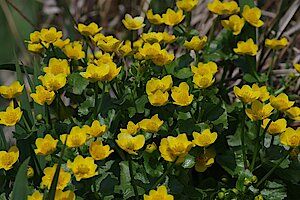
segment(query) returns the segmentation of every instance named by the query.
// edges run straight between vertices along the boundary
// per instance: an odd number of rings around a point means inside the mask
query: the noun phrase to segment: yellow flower
[[[265,42],[265,46],[272,49],[281,49],[285,47],[289,44],[288,40],[285,38],[283,38],[279,40],[275,39],[266,39]]]
[[[187,12],[189,12],[193,10],[197,5],[198,4],[198,0],[177,0],[176,4],[178,8]]]
[[[237,3],[234,1],[227,2],[223,2],[223,3],[218,0],[214,0],[212,3],[208,3],[207,6],[209,10],[215,14],[220,15],[231,15],[240,11],[240,8],[239,8]]]
[[[193,95],[191,94],[189,94],[189,85],[185,82],[181,82],[183,83],[180,83],[179,87],[174,86],[171,90],[172,92],[171,96],[174,101],[176,101],[172,103],[178,105],[182,106],[186,106],[190,105],[193,100]]]
[[[74,192],[70,190],[64,191],[64,192],[61,190],[56,190],[55,195],[55,199],[53,200],[75,200],[75,196],[76,197]]]
[[[30,95],[36,103],[41,104],[39,105],[44,105],[46,102],[49,106],[52,103],[55,97],[55,95],[54,91],[50,91],[46,90],[43,86],[39,85],[37,86],[36,87],[36,93],[34,93],[30,94]]]
[[[72,163],[69,159],[67,162],[67,166],[73,173],[76,179],[76,181],[80,181],[81,179],[85,179],[90,178],[99,174],[98,173],[97,170],[96,172],[97,166],[94,162],[94,160],[92,157],[88,157],[84,158],[80,155],[77,155]]]
[[[150,104],[154,106],[163,106],[167,104],[169,95],[168,92],[163,92],[160,90],[158,90],[153,93],[149,94],[148,97]]]
[[[162,32],[163,38],[162,42],[168,43],[172,43],[172,42],[176,41],[176,36],[174,35],[170,35],[166,32]]]
[[[157,43],[161,42],[164,38],[163,34],[160,32],[148,32],[150,33],[145,33],[141,34],[141,38],[145,41],[144,42],[152,44],[153,43]]]
[[[3,98],[10,99],[19,97],[21,95],[24,88],[24,85],[20,85],[20,82],[18,81],[16,81],[11,84],[12,85],[6,86],[0,86],[0,93]]]
[[[95,23],[93,22],[88,25],[86,25],[79,23],[77,27],[75,27],[82,35],[89,36],[93,36],[102,30],[102,27],[97,27],[99,26]]]
[[[187,49],[192,50],[198,51],[202,49],[203,49],[203,48],[206,44],[207,40],[207,36],[204,36],[201,40],[200,37],[195,36],[194,35],[189,43],[189,41],[185,41],[184,44],[184,45]]]
[[[157,190],[150,190],[149,195],[144,194],[144,200],[174,200],[174,199],[173,195],[168,194],[167,192],[167,188],[163,185],[157,188]]]
[[[40,43],[29,43],[27,48],[28,50],[29,51],[33,53],[41,53],[44,48]]]
[[[251,105],[251,109],[248,109],[248,108],[245,110],[246,114],[252,121],[256,121],[264,119],[270,116],[272,113],[273,108],[270,103],[263,105],[259,100],[255,100]]]
[[[18,160],[19,156],[19,148],[18,150],[17,146],[13,146],[7,151],[9,152],[4,151],[0,151],[0,169],[8,170],[12,168],[13,168],[13,164]]]
[[[62,75],[68,76],[70,73],[70,68],[67,60],[65,59],[50,58],[48,67],[44,67],[43,70],[45,73],[49,73],[55,75],[64,74]]]
[[[292,107],[286,110],[285,113],[290,119],[296,120],[300,120],[300,108],[295,106],[296,107]]]
[[[148,95],[153,94],[157,91],[160,90],[163,92],[167,91],[171,89],[173,83],[171,75],[165,75],[161,80],[156,78],[151,78],[148,82],[147,80],[146,88],[146,92]]]
[[[63,74],[54,75],[50,73],[47,73],[43,76],[39,76],[38,79],[41,80],[42,84],[47,90],[52,91],[56,91],[60,89],[65,86],[66,82],[66,76]]]
[[[193,143],[190,141],[188,141],[186,134],[179,134],[177,137],[169,136],[167,138],[163,138],[161,141],[159,148],[159,150],[161,153],[161,155],[166,161],[173,162],[177,159],[176,163],[181,163],[184,161],[185,157],[193,146]]]
[[[66,146],[70,148],[74,148],[79,147],[85,144],[86,140],[87,140],[86,131],[83,127],[82,130],[80,127],[76,126],[71,129],[70,134],[64,134],[60,135],[60,141],[61,139],[62,143],[65,143],[66,138],[67,139]]]
[[[166,49],[164,49],[160,51],[159,50],[158,54],[155,55],[152,59],[153,63],[159,66],[163,66],[168,64],[172,62],[173,61],[175,57],[173,53],[169,54]]]
[[[300,145],[300,128],[299,126],[296,130],[292,129],[294,128],[288,127],[285,132],[283,132],[280,136],[280,140],[282,144],[292,147],[296,147]]]
[[[152,24],[162,24],[163,22],[163,21],[162,17],[158,14],[153,14],[153,13],[152,9],[151,9],[147,11],[146,14],[148,21]]]
[[[41,187],[46,187],[49,189],[50,189],[52,181],[53,181],[54,175],[57,167],[57,163],[56,165],[55,163],[53,167],[46,167],[43,172],[44,172],[45,175],[42,178]],[[57,185],[56,189],[62,190],[67,186],[71,179],[71,174],[67,172],[66,173],[62,167],[60,169]]]
[[[216,63],[211,61],[207,62],[209,63],[205,63],[199,62],[197,67],[193,66],[192,64],[191,69],[193,73],[193,74],[198,75],[203,75],[201,76],[209,74],[214,75],[217,73],[218,69],[218,67]]]
[[[229,30],[233,32],[234,35],[239,35],[243,27],[244,27],[245,21],[242,17],[241,19],[238,15],[233,15],[229,17],[229,20],[222,20],[221,23],[224,28]]]
[[[135,17],[133,18],[130,14],[126,14],[125,17],[126,18],[122,20],[122,22],[127,29],[130,30],[137,30],[144,27],[146,25],[142,22],[144,22],[144,18],[142,17]]]
[[[294,63],[293,65],[297,72],[300,73],[300,64]]]
[[[245,5],[243,11],[242,15],[245,20],[253,26],[255,27],[259,27],[263,26],[264,23],[261,19],[260,21],[261,14],[261,10],[258,8],[257,7],[251,8],[247,5]]]
[[[272,121],[269,126],[267,130],[268,133],[272,135],[275,135],[281,133],[285,131],[287,126],[287,121],[283,118],[281,119],[279,119],[275,121]],[[263,122],[264,123],[260,126],[265,129],[266,129],[267,125],[270,121],[270,119],[264,119]]]
[[[192,133],[194,138],[193,143],[201,147],[206,147],[214,143],[217,138],[218,134],[215,132],[211,132],[210,129],[206,129],[200,133],[196,132],[194,132]]]
[[[47,29],[43,28],[40,32],[40,39],[43,43],[50,44],[55,42],[62,37],[62,31],[56,31],[58,30],[54,27],[49,28],[51,29]]]
[[[259,87],[257,84],[253,84],[252,86],[252,90],[255,91],[261,92],[260,93],[259,100],[261,100],[263,102],[269,99],[270,97],[269,93],[266,86]]]
[[[32,195],[28,195],[27,200],[43,200],[43,194],[36,190]]]
[[[96,160],[102,160],[108,157],[114,150],[110,150],[110,146],[108,145],[103,145],[102,141],[100,140],[96,140],[98,141],[91,142],[90,146],[89,147],[89,152],[93,159]]]
[[[259,98],[260,94],[260,92],[253,90],[250,86],[246,85],[243,85],[241,89],[236,86],[234,86],[234,93],[237,98],[243,102],[248,104],[249,103],[253,102],[254,101]]]
[[[141,38],[133,42],[133,47],[135,52],[136,51],[140,48],[142,48],[142,47],[144,43],[144,42]]]
[[[14,108],[14,107],[13,103],[6,108],[6,111],[0,112],[0,124],[2,124],[6,126],[13,126],[18,122],[20,121],[22,115],[22,111],[21,111],[20,107]]]
[[[127,40],[126,39],[125,44],[120,45],[120,47],[118,49],[118,53],[122,55],[123,57],[126,56],[132,52],[131,43],[131,41]]]
[[[210,86],[214,83],[215,79],[213,78],[212,74],[207,74],[203,75],[195,74],[193,77],[193,83],[198,87],[202,89],[208,88]]]
[[[145,151],[149,153],[151,153],[156,150],[157,150],[157,144],[156,146],[155,142],[151,142],[153,143],[147,145]]]
[[[30,41],[28,42],[33,43],[40,43],[41,42],[40,35],[41,37],[41,33],[39,31],[35,31],[31,33],[30,34]]]
[[[119,46],[121,42],[117,39],[112,36],[102,36],[104,37],[100,37],[100,39],[96,41],[98,42],[96,43],[98,47],[102,50],[106,52],[112,52],[116,50]],[[96,37],[98,35],[97,33]]]
[[[185,17],[185,15],[183,15],[183,11],[181,10],[179,10],[176,12],[173,10],[169,8],[168,8],[166,13],[164,14],[162,14],[162,18],[165,24],[171,26],[173,26],[179,24]]]
[[[151,59],[155,57],[161,50],[160,44],[159,43],[155,43],[151,45],[152,44],[147,43],[146,42],[142,48],[139,48],[139,52],[143,58],[147,59]]]
[[[65,46],[63,49],[63,51],[67,57],[74,60],[78,60],[84,58],[85,56],[85,52],[83,51],[83,47],[81,43],[82,42],[76,41],[73,42],[66,45]]]
[[[252,38],[248,39],[245,43],[244,41],[239,41],[237,44],[237,48],[234,48],[233,51],[238,54],[243,55],[247,55],[254,56],[256,55],[258,50],[258,46],[255,44],[254,43]]]
[[[127,124],[127,129],[124,129],[120,128],[120,132],[123,133],[132,134],[130,135],[135,135],[140,129],[140,127],[138,123],[136,124],[135,124],[131,121],[130,120]]]
[[[37,155],[45,156],[53,153],[56,149],[57,144],[58,140],[53,138],[50,134],[45,134],[47,135],[43,138],[37,138],[35,142],[37,149],[34,150]]]
[[[144,119],[141,121],[139,123],[140,128],[146,132],[154,133],[158,132],[163,124],[164,121],[159,119],[158,116],[158,114],[155,114],[155,115],[150,118],[152,119]]]
[[[215,150],[212,148],[207,148],[209,149],[204,149],[204,153],[196,156],[195,160],[196,160],[195,166],[195,170],[198,172],[204,172],[209,167],[211,167],[214,162],[214,157],[215,159],[216,154]]]
[[[145,137],[142,135],[138,135],[133,137],[133,136],[127,133],[119,133],[117,136],[117,138],[119,139],[115,140],[119,147],[130,154],[134,155],[138,155],[138,153],[136,151],[140,149],[144,146],[145,142]]]
[[[97,137],[101,136],[106,132],[107,128],[107,126],[105,124],[103,125],[102,126],[98,120],[95,120],[93,121],[91,126],[86,125],[85,124],[82,128],[83,131],[87,134],[91,135],[93,137]]]
[[[277,96],[276,97],[272,95],[270,97],[270,102],[271,104],[274,108],[279,110],[280,111],[284,111],[290,108],[294,105],[294,102],[293,101],[289,101],[288,96],[284,93],[282,93]]]
[[[28,164],[27,171],[27,177],[28,179],[33,177],[34,175],[34,169],[29,165]]]
[[[88,64],[86,71],[87,72],[81,72],[80,75],[85,78],[92,81],[92,82],[99,81],[110,81],[116,77],[119,73],[121,69],[121,67],[117,68],[117,66],[114,62],[110,62],[108,63],[99,63],[99,65],[92,64]]]
[[[59,48],[62,49],[68,44],[70,43],[70,39],[64,39],[66,40],[58,39],[57,41],[53,43],[54,46]]]

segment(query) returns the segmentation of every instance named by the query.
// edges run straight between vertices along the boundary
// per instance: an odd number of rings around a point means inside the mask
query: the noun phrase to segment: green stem
[[[55,57],[58,58],[55,51],[54,46],[51,42],[50,47],[52,50]]]
[[[283,92],[284,90],[288,88],[298,80],[298,78],[295,78],[293,79],[287,82],[289,83],[286,84],[282,87],[276,91],[275,91],[274,95],[277,95]]]
[[[207,44],[205,50],[203,54],[206,55],[207,55],[207,53],[209,50],[210,45],[215,31],[215,29],[219,20],[219,16],[218,16],[214,19],[213,24],[210,30],[208,37]]]
[[[270,84],[271,82],[270,74],[273,68],[276,57],[276,52],[274,49],[272,52],[272,58],[271,63],[267,72],[267,76],[269,81]]]
[[[261,123],[261,121],[258,121],[257,124],[256,142],[255,145],[254,152],[252,160],[250,167],[250,171],[252,172],[255,166],[256,158],[259,151],[260,141],[261,141],[260,138],[260,133],[261,127],[260,129]]]
[[[102,93],[101,94],[101,98],[99,102],[98,95],[99,91],[97,91],[98,89],[98,84],[96,81],[95,92],[95,109],[93,115],[94,115],[93,117],[94,119],[97,118],[97,114],[99,113],[103,102],[105,91],[105,89],[106,83],[103,83]]]
[[[290,149],[283,158],[280,159],[266,175],[257,183],[256,187],[258,187],[269,177],[282,162],[288,157],[290,152],[291,152],[292,148],[290,148]]]
[[[245,111],[245,104],[243,103],[242,119],[242,123],[241,127],[242,125],[241,132],[241,140],[242,150],[242,154],[244,166],[245,170],[247,167],[247,162],[246,153],[245,138],[245,118],[246,120]]]
[[[95,105],[94,103],[95,106],[93,114],[93,119],[95,119],[97,114],[97,110],[98,100],[99,89],[98,82],[95,82],[94,85],[94,99]]]
[[[131,179],[131,183],[133,187],[134,191],[135,197],[136,200],[139,200],[139,197],[137,187],[134,182],[133,167],[132,163],[132,159],[130,155],[126,155],[128,156],[129,166],[129,170]]]
[[[186,15],[186,27],[187,25],[186,30],[187,37],[189,37],[190,33],[190,28],[191,30],[190,26],[191,22],[191,12],[187,12]]]
[[[153,189],[157,189],[156,188],[165,178],[170,172],[176,163],[177,159],[178,161],[178,156],[172,164],[169,163],[169,165],[167,169],[161,176],[152,186],[151,188]]]

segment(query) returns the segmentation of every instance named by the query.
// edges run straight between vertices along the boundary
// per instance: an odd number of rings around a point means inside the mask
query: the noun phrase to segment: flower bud
[[[27,171],[27,176],[28,178],[32,178],[34,175],[34,169],[29,165],[28,164]]]

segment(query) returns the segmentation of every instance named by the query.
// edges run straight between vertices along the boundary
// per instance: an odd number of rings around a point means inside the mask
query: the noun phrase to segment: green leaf
[[[236,188],[240,191],[244,192],[246,188],[246,186],[244,184],[245,179],[249,179],[250,180],[253,175],[250,171],[251,170],[245,169],[247,170],[240,170],[238,175],[238,179],[236,183]]]
[[[89,111],[90,113],[90,108],[94,107],[94,97],[87,97],[87,99],[82,103],[80,105],[78,109],[78,114],[81,116],[88,115]]]
[[[164,172],[164,168],[161,162],[159,162],[159,160],[158,156],[159,156],[157,152],[153,152],[152,154],[145,152],[144,152],[142,156],[143,156],[144,160],[143,165],[144,163],[145,170],[147,173],[153,177],[160,177]]]
[[[74,94],[81,95],[85,88],[88,86],[89,82],[89,81],[84,78],[78,73],[73,73],[68,76],[68,84],[72,87],[71,92]]]
[[[3,70],[16,71],[16,65],[14,64],[0,64],[0,70]],[[33,74],[33,70],[34,72],[33,68],[25,66],[22,67],[26,67],[26,69],[29,74]],[[24,73],[25,73],[24,69],[22,69],[21,72]]]
[[[276,182],[267,181],[266,184],[265,189],[262,190],[261,193],[264,198],[264,199],[269,200],[282,200],[286,198],[287,196],[287,194],[285,186]]]
[[[0,128],[0,150],[4,150],[8,149],[8,146],[5,135],[3,131],[3,127],[1,125]]]
[[[255,77],[248,73],[247,73],[243,76],[243,80],[244,80],[249,83],[253,83],[258,82],[258,81]]]
[[[145,106],[147,102],[148,104],[148,99],[147,95],[143,95],[135,101],[136,107],[137,114],[138,113],[144,113],[145,109]]]
[[[27,169],[30,158],[29,156],[21,165],[18,170],[13,188],[12,193],[11,199],[14,200],[27,199],[28,192],[27,191],[28,180],[27,179]]]
[[[59,175],[61,166],[61,163],[59,162],[56,168],[54,176],[52,180],[52,181],[49,192],[46,199],[49,200],[54,200],[55,196],[55,194],[58,182]],[[64,147],[62,148],[65,148],[65,144]]]
[[[194,167],[195,163],[195,157],[189,154],[187,155],[186,155],[185,159],[181,166],[186,169],[187,167],[188,169]]]
[[[183,68],[173,73],[173,75],[177,78],[182,79],[186,79],[192,76],[193,75],[191,69],[189,68]]]

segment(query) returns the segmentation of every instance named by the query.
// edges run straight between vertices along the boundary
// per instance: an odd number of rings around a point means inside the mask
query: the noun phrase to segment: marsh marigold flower
[[[51,44],[55,42],[62,37],[62,31],[56,31],[58,30],[54,27],[52,27],[48,29],[45,28],[41,29],[39,38],[40,38],[41,41],[46,44]]]
[[[184,161],[185,157],[193,146],[193,143],[190,141],[188,141],[186,134],[179,134],[177,137],[169,136],[167,138],[163,138],[161,141],[159,148],[161,155],[166,161],[173,162],[177,159],[176,163],[181,163]]]
[[[42,178],[41,186],[44,187],[48,187],[46,188],[50,189],[54,176],[57,167],[57,163],[56,165],[55,163],[53,167],[46,167],[43,172],[44,172],[44,176]],[[71,179],[71,174],[67,172],[65,172],[63,168],[60,168],[60,170],[57,185],[56,189],[62,190],[67,186]]]
[[[141,135],[133,136],[127,133],[120,133],[117,135],[117,139],[115,140],[119,147],[130,154],[134,155],[138,155],[138,153],[136,151],[140,149],[144,146],[145,142],[145,138],[144,135]]]
[[[126,18],[122,20],[122,22],[127,29],[130,30],[137,30],[144,27],[146,25],[142,22],[144,22],[144,18],[142,17],[135,17],[133,18],[130,14],[126,14],[125,17]]]
[[[293,65],[297,72],[300,73],[300,64],[294,63]]]
[[[84,158],[80,155],[77,155],[72,163],[69,159],[67,162],[67,166],[73,173],[76,179],[76,181],[80,181],[81,179],[85,179],[90,178],[99,174],[98,173],[97,170],[96,172],[97,166],[94,162],[94,160],[92,157],[88,157]]]
[[[150,11],[149,9],[146,13],[146,16],[148,20],[151,24],[162,24],[163,22],[163,21],[162,17],[158,14],[153,14],[153,12],[151,8]]]
[[[197,67],[193,65],[192,64],[191,69],[194,75],[203,75],[210,74],[215,75],[217,73],[218,69],[218,67],[216,63],[211,61],[207,62],[209,63],[205,63],[199,62],[197,66]]]
[[[243,18],[250,24],[255,27],[261,27],[264,23],[261,19],[260,21],[261,14],[261,10],[258,8],[257,7],[251,8],[247,5],[245,5],[242,13]]]
[[[202,89],[208,88],[210,86],[214,83],[215,79],[212,74],[208,74],[210,73],[202,75],[200,74],[194,74],[193,79],[193,83],[198,87]]]
[[[242,17],[241,19],[238,15],[233,15],[229,17],[229,20],[222,20],[221,23],[224,28],[228,30],[232,31],[233,35],[239,35],[243,27],[244,27],[245,21]]]
[[[70,73],[70,69],[68,61],[65,59],[50,58],[49,62],[48,67],[44,67],[43,70],[46,73],[56,75],[62,74],[66,76],[68,76]]]
[[[285,132],[283,132],[280,136],[280,140],[282,144],[292,147],[296,147],[300,145],[300,128],[299,126],[296,130],[292,129],[294,128],[288,127]]]
[[[77,41],[75,41],[66,45],[65,46],[63,49],[63,51],[67,57],[74,60],[78,60],[84,58],[85,56],[85,52],[83,51],[83,47],[81,42]]]
[[[161,79],[155,78],[151,78],[148,82],[147,80],[146,88],[146,92],[148,95],[151,94],[155,93],[156,91],[161,90],[162,92],[169,91],[171,88],[173,83],[171,75],[166,75]]]
[[[127,40],[126,39],[125,44],[120,45],[118,49],[118,53],[122,55],[122,56],[126,56],[132,52],[131,43],[131,41]]]
[[[99,26],[95,23],[93,22],[88,25],[86,25],[79,23],[77,27],[76,28],[80,33],[81,34],[87,36],[93,36],[102,30],[102,27],[97,27]]]
[[[84,128],[80,128],[79,126],[76,126],[71,129],[70,134],[64,134],[60,135],[60,141],[61,139],[62,143],[65,143],[66,138],[67,139],[66,144],[66,146],[70,148],[74,148],[82,146],[86,141],[87,140],[86,131]]]
[[[176,41],[176,36],[175,35],[171,35],[166,32],[162,32],[163,38],[162,42],[168,43],[172,43],[172,42]]]
[[[282,93],[277,96],[276,97],[272,95],[270,97],[270,102],[272,106],[276,109],[280,111],[284,111],[290,108],[294,105],[294,102],[293,101],[289,101],[288,96],[284,93]]]
[[[173,195],[168,194],[167,192],[167,188],[163,185],[157,188],[157,190],[150,190],[149,195],[144,194],[144,200],[174,200],[174,199]]]
[[[41,104],[39,105],[44,105],[46,102],[49,106],[52,103],[55,97],[55,93],[54,91],[50,91],[46,90],[43,86],[39,85],[34,89],[36,89],[36,93],[31,93],[30,95],[36,103]]]
[[[215,159],[216,154],[215,150],[212,148],[207,148],[209,149],[204,149],[204,150],[203,154],[197,155],[195,159],[195,170],[198,172],[202,172],[206,171],[208,167],[211,167],[214,162],[214,157]]]
[[[64,40],[60,39],[57,40],[57,41],[53,43],[54,46],[59,48],[62,49],[68,44],[70,43],[70,39],[68,38]]]
[[[265,46],[268,48],[274,49],[276,50],[281,49],[287,46],[289,42],[288,41],[286,38],[283,38],[279,40],[275,39],[266,39],[265,42]]]
[[[193,142],[194,144],[199,146],[202,147],[206,147],[214,143],[217,138],[218,134],[215,132],[211,132],[210,129],[206,129],[204,130],[200,133],[196,132],[193,132],[192,134],[194,138]]]
[[[176,4],[178,8],[187,12],[189,12],[193,10],[197,5],[198,4],[198,0],[177,0]]]
[[[19,81],[16,81],[11,84],[12,85],[6,86],[0,86],[0,93],[3,98],[10,99],[19,97],[21,95],[24,88],[24,85],[21,85]]]
[[[211,3],[208,3],[207,6],[209,10],[215,14],[220,15],[231,15],[239,12],[240,10],[237,3],[234,1],[224,2],[220,2],[219,0],[215,0]]]
[[[207,40],[207,36],[205,36],[202,38],[201,38],[197,36],[193,36],[191,40],[190,41],[186,41],[185,40],[184,45],[187,49],[192,50],[198,51],[202,49],[203,49],[206,44]]]
[[[270,103],[263,105],[259,100],[255,100],[251,105],[251,109],[247,108],[245,111],[247,116],[253,121],[256,121],[264,119],[270,116],[272,113],[273,108]]]
[[[270,123],[269,127],[268,126],[267,132],[272,135],[275,135],[281,133],[285,131],[287,126],[287,121],[283,118],[281,119],[279,119],[275,121],[272,121],[270,122],[270,119],[264,119],[262,124],[261,127],[265,129],[266,129],[266,128],[268,124],[269,123]]]
[[[156,106],[163,106],[167,104],[169,95],[167,91],[165,92],[160,91],[162,90],[159,90],[155,91],[155,92],[148,95],[148,99],[151,105]]]
[[[141,38],[147,43],[153,44],[154,43],[160,43],[164,38],[163,34],[160,32],[148,32],[150,33],[145,33],[141,34]]]
[[[290,119],[296,120],[300,120],[300,108],[295,106],[296,107],[292,107],[286,110],[285,113]]]
[[[86,133],[87,134],[88,134],[93,137],[97,137],[101,136],[106,132],[107,128],[107,127],[104,123],[102,126],[98,120],[95,120],[93,121],[91,126],[85,125],[82,127],[82,131]]]
[[[260,88],[257,84],[253,84],[252,86],[252,90],[254,91],[258,91],[260,94],[258,99],[262,101],[263,102],[269,99],[270,97],[269,93],[266,86],[261,86]]]
[[[15,126],[16,123],[19,122],[22,116],[22,112],[20,108],[21,107],[14,108],[14,107],[13,103],[6,108],[6,111],[0,112],[0,124],[2,124],[6,126]]]
[[[237,48],[234,48],[233,51],[238,54],[243,55],[247,55],[254,56],[256,55],[258,50],[258,46],[254,43],[252,38],[251,38],[246,41],[239,41],[237,44]]]
[[[159,66],[163,66],[168,64],[172,62],[173,61],[175,57],[173,53],[171,53],[169,54],[166,49],[164,49],[160,51],[152,58],[153,63]]]
[[[181,82],[183,83],[180,83],[179,87],[174,86],[171,90],[172,91],[171,95],[173,100],[174,100],[173,104],[179,105],[182,106],[186,106],[190,105],[193,100],[193,95],[191,94],[189,94],[189,85],[185,82]]]
[[[103,145],[102,141],[100,140],[96,140],[98,141],[91,142],[90,146],[89,147],[89,152],[93,159],[96,160],[102,160],[106,158],[112,153],[115,151],[113,150],[111,150],[109,145]]]
[[[185,15],[183,15],[183,11],[181,10],[179,10],[176,12],[173,10],[169,8],[168,8],[166,13],[164,14],[162,14],[162,18],[165,24],[171,26],[173,26],[179,24],[185,17]]]
[[[155,142],[151,142],[153,143],[147,145],[145,151],[149,153],[151,153],[155,151],[156,149],[157,151],[157,144],[156,146]]]
[[[52,91],[56,91],[64,87],[66,83],[67,80],[65,75],[63,74],[54,75],[50,73],[47,73],[43,76],[39,76],[38,79],[41,80],[42,84],[47,90]]]
[[[27,178],[32,178],[33,177],[35,172],[34,171],[33,167],[32,167],[29,165],[28,164],[27,171]]]
[[[105,36],[101,34],[97,34],[94,38],[96,38],[96,36],[100,35],[99,39],[95,39],[96,41],[97,46],[102,50],[105,52],[112,52],[116,50],[119,46],[121,42],[117,39],[112,36]]]
[[[234,93],[237,98],[243,102],[248,104],[254,101],[260,97],[260,92],[258,91],[253,90],[249,85],[243,85],[242,88],[240,88],[236,86],[234,86]]]
[[[131,121],[130,120],[127,124],[127,128],[125,129],[120,128],[120,132],[123,133],[132,134],[130,135],[135,135],[140,129],[139,123],[135,124]]]
[[[152,44],[146,43],[145,43],[142,48],[139,48],[139,53],[143,58],[147,59],[151,59],[155,57],[161,50],[161,47],[159,43],[155,43],[151,45]]]
[[[56,149],[57,144],[58,140],[53,138],[50,134],[46,134],[44,138],[37,138],[35,142],[37,149],[34,150],[37,155],[40,155],[45,156],[53,153]]]
[[[28,48],[27,46],[28,51],[30,51],[32,53],[41,53],[44,48],[40,43],[28,43]]]
[[[104,63],[106,64],[101,63],[98,65],[92,64],[88,64],[86,71],[87,72],[81,72],[80,75],[85,78],[93,82],[100,81],[110,81],[116,77],[119,73],[121,69],[121,67],[116,68],[118,67],[117,66],[114,62],[110,62],[108,63]]]
[[[0,169],[8,170],[12,168],[13,168],[13,166],[17,161],[19,157],[19,148],[18,150],[17,146],[13,146],[7,151],[0,151]]]
[[[55,199],[53,200],[75,200],[76,197],[74,192],[70,190],[64,191],[60,190],[56,190],[55,195]]]
[[[32,195],[28,195],[27,200],[43,200],[43,194],[36,190]]]
[[[158,132],[163,124],[164,121],[159,119],[158,114],[156,114],[149,119],[144,119],[141,121],[139,123],[140,128],[146,132],[154,133]]]

